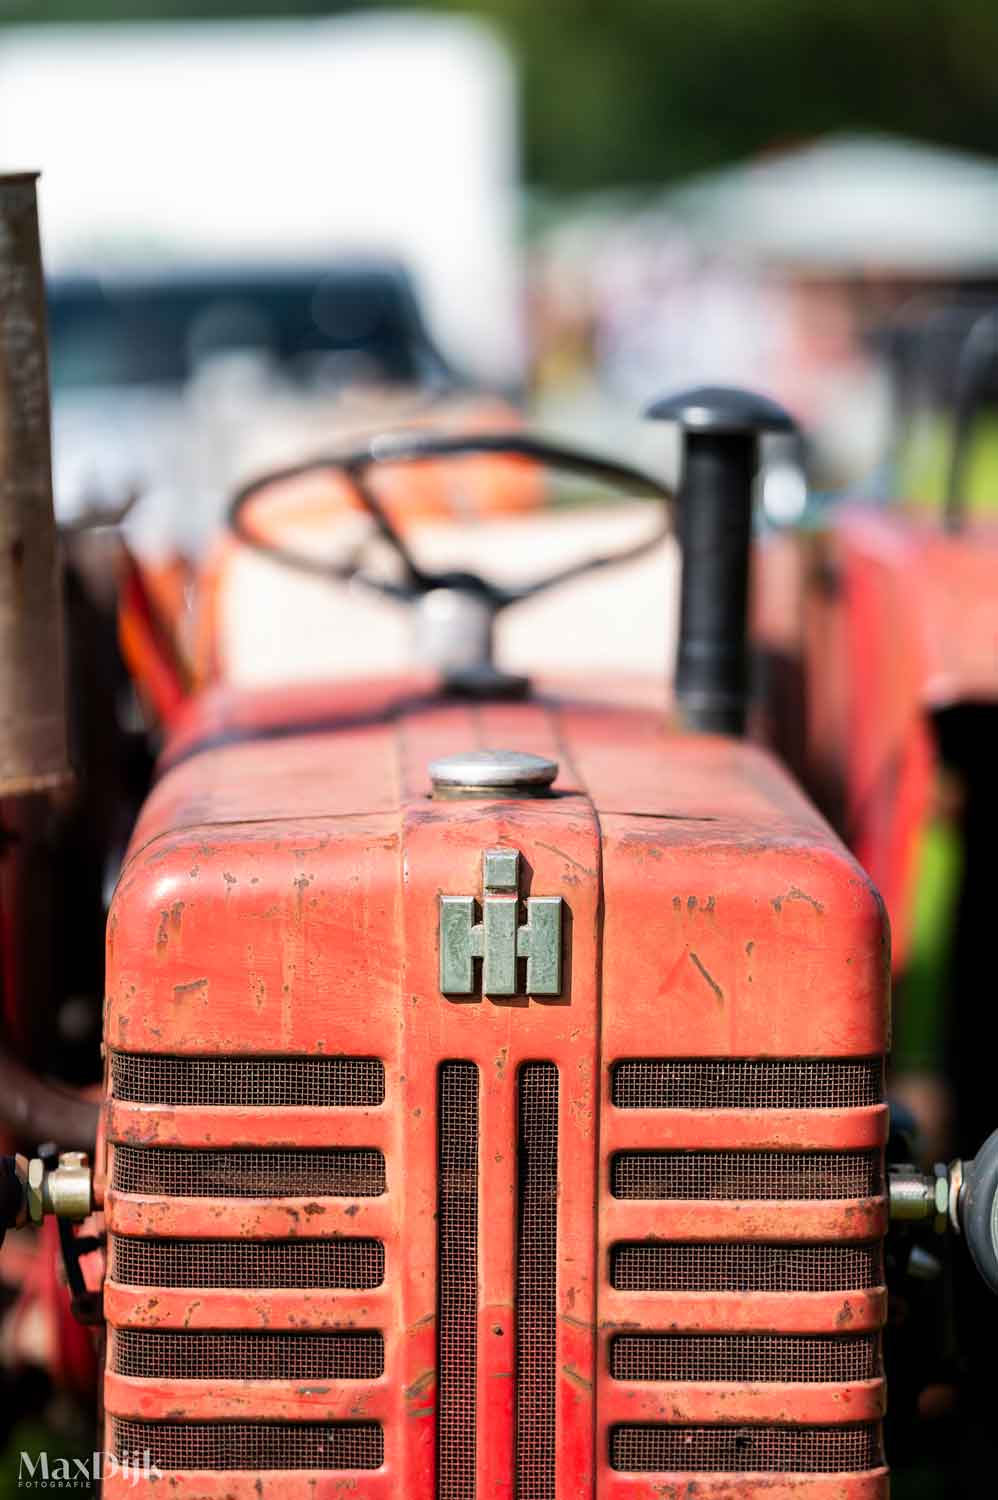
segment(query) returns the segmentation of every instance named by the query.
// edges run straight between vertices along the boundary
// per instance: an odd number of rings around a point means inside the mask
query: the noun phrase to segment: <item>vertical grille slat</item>
[[[517,1500],[556,1500],[556,1393],[558,1132],[559,1075],[554,1063],[536,1061],[522,1066],[518,1081],[518,1222],[517,1227],[515,1476]]]
[[[478,1258],[478,1190],[479,1074],[476,1064],[449,1060],[439,1071],[438,1194],[438,1277],[439,1299],[438,1332],[438,1500],[474,1500],[476,1486]]]

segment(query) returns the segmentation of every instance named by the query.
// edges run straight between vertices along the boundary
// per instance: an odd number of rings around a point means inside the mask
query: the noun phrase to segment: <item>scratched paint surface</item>
[[[290,706],[266,695],[206,701],[200,720],[211,747],[199,752],[196,716],[182,729],[183,758],[161,779],[137,830],[109,918],[106,1043],[131,1053],[376,1055],[386,1062],[386,1104],[366,1109],[112,1105],[106,1115],[110,1145],[376,1148],[385,1154],[387,1193],[372,1198],[176,1199],[109,1192],[107,1214],[115,1232],[183,1238],[375,1236],[388,1247],[385,1285],[368,1292],[107,1287],[111,1324],[171,1328],[383,1328],[386,1373],[376,1381],[206,1383],[105,1377],[107,1410],[142,1418],[375,1419],[385,1427],[386,1466],[368,1475],[225,1474],[226,1496],[433,1497],[436,1455],[436,1070],[444,1058],[471,1059],[480,1069],[479,1496],[512,1498],[517,1068],[547,1058],[559,1067],[557,1446],[559,1494],[660,1500],[674,1492],[669,1477],[613,1474],[607,1463],[609,1426],[624,1420],[815,1422],[876,1420],[883,1398],[881,1381],[826,1387],[636,1386],[609,1380],[607,1344],[617,1327],[830,1332],[880,1326],[883,1291],[816,1296],[625,1294],[608,1286],[609,1246],[619,1239],[865,1239],[882,1232],[883,1199],[777,1204],[624,1201],[609,1196],[610,1158],[621,1148],[880,1149],[884,1110],[623,1111],[609,1103],[609,1064],[622,1057],[871,1057],[885,1048],[887,951],[881,908],[864,877],[773,763],[749,746],[677,737],[652,712],[618,708],[598,712],[567,702],[467,708],[435,702],[417,685],[298,693]],[[561,896],[565,905],[564,985],[558,997],[444,998],[438,989],[437,898],[479,891],[482,849],[506,845],[521,851],[524,895]],[[435,756],[491,744],[510,745],[561,760],[555,798],[521,802],[431,802],[425,766]],[[834,1500],[885,1494],[880,1472],[862,1476],[775,1476],[766,1496]],[[760,1492],[759,1483],[702,1475],[697,1494],[714,1500]],[[171,1492],[189,1497],[218,1493],[210,1476],[170,1476]]]

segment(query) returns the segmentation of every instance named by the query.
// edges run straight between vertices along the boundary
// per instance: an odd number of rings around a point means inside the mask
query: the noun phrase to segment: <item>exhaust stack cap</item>
[[[430,763],[429,770],[435,797],[470,796],[534,796],[547,794],[558,773],[558,762],[535,754],[508,749],[482,749],[439,758]]]
[[[645,413],[649,419],[676,422],[687,433],[741,434],[760,435],[767,432],[794,432],[797,426],[789,413],[776,402],[761,394],[731,387],[704,386],[665,397],[652,404]]]
[[[760,438],[765,433],[794,433],[796,423],[782,407],[763,395],[727,387],[704,386],[653,402],[645,414],[652,420],[677,422],[683,434],[676,526],[682,559],[679,637],[674,698],[683,724],[691,731],[741,736],[745,733],[749,692],[748,641],[748,595],[753,493]]]

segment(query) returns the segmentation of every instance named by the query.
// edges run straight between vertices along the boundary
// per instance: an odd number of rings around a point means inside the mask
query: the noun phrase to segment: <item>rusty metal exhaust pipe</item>
[[[36,174],[0,175],[0,798],[55,789],[69,781],[60,585],[52,492],[50,414],[44,290],[37,207]]]
[[[44,856],[53,814],[53,797],[71,781],[68,753],[61,580],[52,492],[50,411],[44,287],[37,206],[36,173],[0,175],[0,908],[3,912],[4,976],[15,991],[4,996],[7,1042],[27,1043],[17,1032],[19,1017],[42,1012],[52,992],[51,956],[55,940]],[[99,1113],[94,1103],[41,1079],[0,1045],[0,1116],[23,1141],[57,1140],[61,1146],[92,1146]]]

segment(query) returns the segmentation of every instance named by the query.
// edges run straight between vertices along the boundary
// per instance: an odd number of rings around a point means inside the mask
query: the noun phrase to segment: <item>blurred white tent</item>
[[[912,280],[984,276],[998,269],[998,162],[965,153],[886,136],[842,134],[689,180],[659,196],[658,207],[702,248],[795,269],[842,275],[879,270]]]
[[[490,30],[467,18],[420,15],[410,11],[329,19],[211,24],[6,28],[0,34],[0,169],[41,169],[40,201],[47,267],[53,271],[113,272],[169,262],[319,262],[331,255],[370,251],[402,260],[414,275],[432,331],[451,360],[482,380],[505,382],[521,377],[523,351],[516,255],[518,168],[515,81],[508,54]]]

